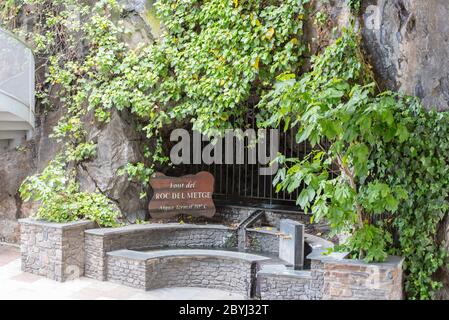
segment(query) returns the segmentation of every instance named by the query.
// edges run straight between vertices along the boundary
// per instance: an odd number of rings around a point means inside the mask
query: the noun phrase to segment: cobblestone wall
[[[84,231],[94,225],[90,222],[78,222],[63,224],[52,223],[37,221],[30,219],[19,220],[21,231],[21,250],[22,270],[31,273],[43,276],[58,281],[63,282],[67,280],[78,278],[84,274],[84,264],[85,260],[84,249]]]
[[[252,279],[252,263],[240,260],[209,257],[198,257],[194,258],[190,257],[185,258],[173,257],[165,257],[161,259],[155,259],[147,261],[147,289],[154,289],[166,287],[202,287],[218,289],[230,291],[241,294],[249,298],[251,289]]]
[[[235,230],[224,226],[216,225],[208,225],[198,226],[192,225],[172,224],[156,225],[135,225],[121,228],[111,229],[94,229],[86,232],[86,240],[85,244],[86,254],[86,276],[95,279],[102,280],[106,280],[106,253],[112,251],[123,249],[131,249],[138,250],[164,248],[229,248],[236,247],[237,236]]]
[[[247,218],[251,215],[251,213],[255,211],[255,209],[251,208],[225,206],[217,206],[217,211],[216,216],[213,218],[218,220],[216,221],[222,221],[222,223],[237,224],[238,224]]]
[[[279,255],[279,237],[273,232],[251,229],[246,229],[246,248],[249,250],[259,252],[268,253],[274,255]]]
[[[146,290],[147,288],[147,284],[146,261],[144,260],[125,259],[121,257],[109,256],[107,259],[107,277],[108,281],[122,284],[136,288]]]
[[[319,260],[311,260],[311,279],[310,288],[316,292],[316,299],[318,300],[323,300],[324,276],[323,263]]]
[[[102,281],[106,281],[106,252],[111,251],[109,250],[110,242],[103,237],[99,235],[95,235],[87,233],[85,235],[85,276],[90,278],[95,279]]]
[[[299,277],[277,276],[275,275],[271,276],[261,275],[259,274],[257,279],[259,287],[259,292],[261,300],[315,300],[320,298],[319,292],[310,287],[312,283],[310,276],[306,275]]]
[[[259,293],[262,299],[276,300],[403,300],[402,265],[403,259],[398,257],[390,257],[386,263],[368,264],[361,261],[346,259],[344,255],[336,255],[336,257],[315,257],[311,263],[311,270],[297,271],[285,268],[272,266],[264,267],[257,275]]]

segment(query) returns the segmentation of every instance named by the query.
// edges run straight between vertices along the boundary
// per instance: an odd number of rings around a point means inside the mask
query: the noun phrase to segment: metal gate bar
[[[297,199],[301,190],[301,187],[291,193],[284,191],[277,193],[273,184],[273,180],[275,176],[263,176],[259,175],[260,164],[249,164],[247,151],[245,154],[245,164],[235,164],[229,165],[225,164],[202,165],[180,165],[175,167],[172,173],[176,175],[195,174],[201,171],[207,171],[212,173],[215,178],[215,190],[214,199],[229,202],[229,203],[254,206],[261,205],[267,206],[276,205],[295,207]],[[296,144],[296,129],[291,129],[286,132],[280,132],[279,137],[279,152],[283,154],[287,157],[296,157],[301,159],[312,149],[306,143]],[[248,146],[247,139],[244,140],[245,151]],[[193,152],[190,156],[193,164]],[[204,142],[203,149],[209,142]],[[223,150],[225,150],[225,146],[223,141]],[[224,163],[224,151],[222,161]]]

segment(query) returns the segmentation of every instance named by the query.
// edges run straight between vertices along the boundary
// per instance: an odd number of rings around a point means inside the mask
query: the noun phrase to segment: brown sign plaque
[[[149,212],[152,218],[168,218],[183,214],[194,216],[212,217],[215,213],[215,206],[212,198],[214,186],[214,178],[212,174],[208,172],[201,172],[195,175],[189,175],[181,177],[169,177],[161,173],[155,173],[150,180],[150,184],[153,189],[153,196],[149,204]]]

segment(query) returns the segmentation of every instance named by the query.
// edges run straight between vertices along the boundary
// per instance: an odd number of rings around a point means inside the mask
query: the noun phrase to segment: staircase
[[[33,53],[28,46],[9,32],[0,29],[0,152],[15,147],[23,141],[31,138],[35,125],[34,105],[35,101],[35,65]]]

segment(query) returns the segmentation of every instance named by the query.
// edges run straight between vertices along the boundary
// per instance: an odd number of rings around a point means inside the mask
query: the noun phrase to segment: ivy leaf
[[[275,29],[271,27],[272,28],[269,28],[267,32],[265,34],[266,39],[271,40],[273,37],[275,33]]]
[[[297,199],[296,204],[300,206],[302,209],[306,211],[307,206],[309,202],[309,194],[307,190],[308,189],[303,189],[300,194],[298,198]]]
[[[397,128],[397,132],[396,134],[398,138],[400,143],[402,143],[408,139],[410,135],[405,125],[399,124]]]
[[[386,211],[387,210],[391,212],[396,212],[398,208],[399,202],[398,200],[393,197],[393,195],[388,195],[385,199],[386,206],[385,204]]]
[[[258,57],[257,56],[253,65],[256,70],[259,70],[259,66],[260,58]]]

